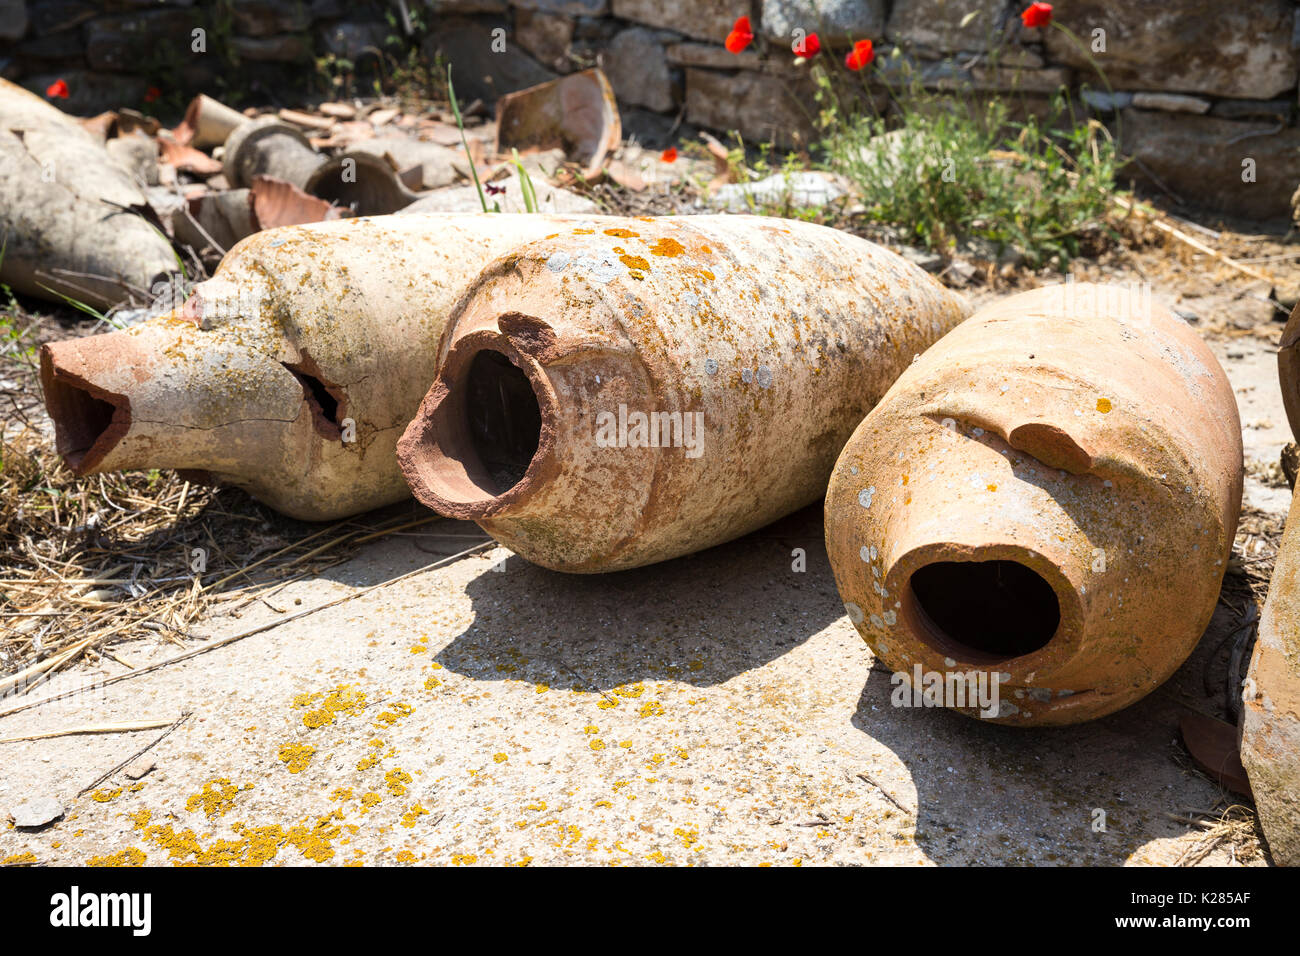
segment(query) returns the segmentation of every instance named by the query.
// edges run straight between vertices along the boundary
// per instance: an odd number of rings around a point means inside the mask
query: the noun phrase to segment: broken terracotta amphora
[[[155,285],[179,269],[178,262],[141,189],[95,137],[74,119],[25,89],[0,78],[0,239],[5,244],[0,259],[0,281],[20,292],[57,303],[69,299],[103,310],[127,300],[144,301]]]
[[[843,441],[904,367],[967,314],[963,299],[890,251],[834,229],[766,217],[692,216],[567,225],[546,238],[515,250],[483,271],[448,325],[437,379],[398,447],[403,470],[418,499],[441,514],[475,521],[509,549],[544,567],[573,572],[612,571],[669,559],[738,537],[818,499]]]
[[[393,449],[434,378],[438,343],[453,305],[483,265],[515,246],[570,226],[563,216],[477,214],[341,220],[264,231],[244,239],[226,256],[213,278],[197,285],[192,296],[168,316],[122,331],[47,344],[40,353],[45,405],[54,423],[58,450],[76,474],[170,467],[240,487],[277,510],[301,519],[326,520],[352,514],[409,497]]]
[[[949,706],[1009,725],[1069,724],[1102,716],[1138,700],[1165,681],[1192,651],[1215,609],[1238,518],[1244,476],[1238,410],[1225,373],[1194,331],[1141,288],[1068,283],[1003,298],[984,307],[909,367],[855,431],[834,468],[825,504],[826,541],[835,577],[849,617],[870,647],[911,689],[902,702]],[[986,694],[977,707],[969,697],[977,688]]]

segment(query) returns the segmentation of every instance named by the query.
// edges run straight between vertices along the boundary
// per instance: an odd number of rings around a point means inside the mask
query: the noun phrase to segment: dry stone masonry
[[[1024,29],[1018,0],[424,0],[405,0],[424,31],[423,49],[453,61],[463,95],[483,99],[595,65],[603,66],[634,129],[669,132],[678,116],[693,126],[740,132],[747,142],[775,141],[785,148],[814,140],[807,70],[794,67],[790,47],[796,30],[817,31],[828,54],[839,55],[855,39],[871,38],[880,52],[877,72],[895,45],[919,67],[926,86],[1010,97],[1025,111],[1043,111],[1061,85],[1111,126],[1134,161],[1124,174],[1212,210],[1254,218],[1286,217],[1300,176],[1300,130],[1297,126],[1300,8],[1296,0],[1252,0],[1241,5],[1202,0],[1057,0],[1054,15],[1078,40],[1055,28]],[[152,86],[186,101],[191,95],[291,76],[301,82],[321,60],[363,61],[403,32],[399,4],[361,0],[0,0],[0,74],[38,92],[62,77],[71,89],[63,108],[84,113],[145,101]],[[756,40],[741,54],[729,54],[721,45],[737,16],[750,16]],[[207,52],[192,54],[192,31],[206,29]]]

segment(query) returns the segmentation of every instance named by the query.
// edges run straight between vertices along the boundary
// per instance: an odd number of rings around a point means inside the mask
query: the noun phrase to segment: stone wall
[[[1208,209],[1257,218],[1285,217],[1300,177],[1300,129],[1297,125],[1300,6],[1299,0],[1057,0],[1054,16],[1077,40],[1054,28],[1024,29],[1018,16],[1023,0],[428,0],[404,0],[423,28],[423,51],[452,60],[461,97],[492,101],[498,94],[599,63],[609,76],[632,128],[666,135],[677,120],[716,130],[738,130],[747,141],[797,145],[813,140],[807,71],[793,66],[790,46],[794,30],[817,31],[828,54],[839,57],[852,39],[873,38],[878,49],[874,73],[888,72],[896,45],[931,88],[1007,96],[1025,110],[1044,109],[1051,94],[1064,84],[1120,134],[1124,149],[1136,159],[1125,173]],[[303,81],[314,58],[362,59],[403,29],[398,1],[284,0],[0,0],[0,73],[39,91],[63,77],[72,91],[63,107],[82,112],[138,103],[161,82],[178,99],[199,91]],[[756,40],[739,56],[726,52],[721,42],[740,15],[750,16]],[[192,52],[194,29],[205,29],[206,52]]]

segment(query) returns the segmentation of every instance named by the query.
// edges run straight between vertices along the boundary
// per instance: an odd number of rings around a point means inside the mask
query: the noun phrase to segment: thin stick
[[[150,750],[174,731],[186,720],[192,715],[187,711],[179,717],[161,734],[146,746],[117,765],[77,793],[78,798],[95,788]]]
[[[0,744],[55,738],[60,736],[134,732],[162,728],[174,722],[170,720],[162,719],[86,725],[34,734],[0,738]]]
[[[905,807],[884,788],[865,773],[859,772],[856,776],[873,787],[883,795],[885,799],[901,811],[911,816],[915,816],[915,812]]]
[[[496,542],[488,540],[456,554],[416,569],[392,579],[380,582],[352,593],[309,609],[221,638],[155,663],[134,670],[62,692],[58,694],[32,701],[0,711],[0,719],[34,707],[105,687],[126,680],[146,674],[288,623],[365,595],[375,590],[427,571],[432,570],[479,550]]]
[[[1273,284],[1274,280],[1260,272],[1242,264],[1184,232],[1169,225],[1158,218],[1154,218],[1144,210],[1136,210],[1147,214],[1151,225],[1181,242],[1202,253],[1207,255],[1252,278]],[[1134,205],[1121,197],[1112,197],[1112,202],[1126,212],[1135,212]]]

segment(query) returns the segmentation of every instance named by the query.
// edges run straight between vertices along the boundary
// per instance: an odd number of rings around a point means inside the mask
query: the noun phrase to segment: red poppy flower
[[[675,147],[670,146],[661,153],[661,161],[668,163],[674,163],[678,157],[678,151]]]
[[[874,52],[872,40],[860,40],[855,43],[851,52],[845,56],[845,66],[852,71],[858,71],[874,60]]]
[[[818,35],[815,33],[810,33],[800,41],[796,41],[792,46],[792,50],[795,55],[800,57],[809,58],[816,56],[821,49]]]
[[[744,15],[736,20],[732,30],[728,35],[725,41],[725,48],[733,54],[737,54],[744,50],[754,39],[749,18]]]
[[[1045,27],[1050,24],[1053,11],[1052,4],[1041,2],[1034,2],[1020,14],[1024,27],[1029,28]]]
[[[149,87],[146,91],[143,98],[144,102],[149,103],[157,101],[161,95],[161,91],[156,87]]]
[[[70,92],[67,83],[62,79],[58,79],[47,88],[46,92],[46,96],[50,98],[68,98]]]

